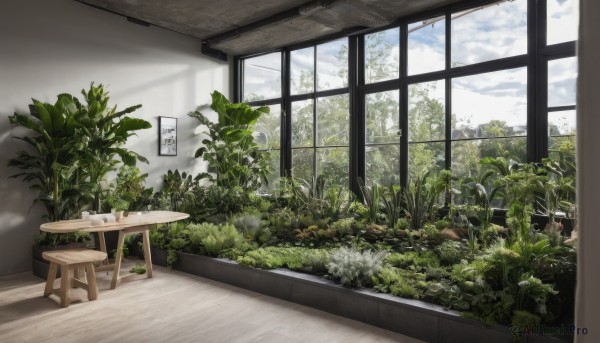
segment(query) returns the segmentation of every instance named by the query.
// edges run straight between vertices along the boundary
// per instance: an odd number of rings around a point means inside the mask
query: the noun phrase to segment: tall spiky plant
[[[362,178],[358,178],[359,187],[364,203],[368,209],[368,217],[367,219],[369,224],[376,224],[378,215],[381,208],[381,200],[382,188],[379,184],[375,183],[371,186],[367,186]]]

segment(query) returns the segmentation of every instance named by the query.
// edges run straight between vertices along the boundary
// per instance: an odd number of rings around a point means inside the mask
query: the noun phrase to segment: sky
[[[453,66],[467,65],[527,53],[527,0],[513,0],[467,13],[457,13],[453,15],[451,53]],[[452,84],[452,112],[464,123],[469,122],[473,127],[493,119],[505,120],[509,125],[526,125],[527,103],[527,74],[526,67],[453,79]],[[408,38],[408,71],[411,75],[444,69],[445,53],[444,44],[445,37],[445,22],[441,20],[411,32]],[[273,53],[245,61],[245,94],[254,93],[267,98],[280,97],[281,71],[280,53]],[[574,105],[577,68],[575,57],[548,62],[549,97],[548,106]],[[555,44],[576,39],[577,29],[577,0],[548,0],[548,44]],[[319,90],[343,87],[345,81],[338,76],[342,63],[336,57],[348,39],[344,38],[317,46],[318,63],[316,67],[318,76]],[[292,52],[291,68],[292,80],[298,81],[301,69],[311,72],[315,69],[313,61],[314,52],[313,47]],[[392,29],[383,34],[391,49],[384,59],[392,63],[399,57],[399,44],[398,29]],[[560,121],[554,113],[550,120],[558,120],[563,127],[575,128],[575,117],[573,111],[561,114]],[[409,25],[409,30],[422,24],[418,22]]]

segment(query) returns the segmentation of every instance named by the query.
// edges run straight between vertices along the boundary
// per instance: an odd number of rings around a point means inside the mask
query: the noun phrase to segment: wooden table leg
[[[142,233],[143,242],[144,258],[145,259],[147,276],[149,278],[153,278],[152,264],[150,247],[149,232],[149,228],[147,227]]]
[[[119,232],[117,249],[115,255],[115,263],[112,280],[111,285],[111,289],[115,289],[117,285],[119,278],[121,264],[122,256],[122,249],[124,244],[125,234],[124,230],[120,230]]]
[[[57,270],[58,265],[56,263],[50,262],[50,265],[47,278],[44,294],[44,298],[50,296],[53,292],[54,286],[54,282],[56,278]]]
[[[99,241],[100,251],[107,253],[107,258],[101,263],[104,265],[108,265],[109,263],[107,249],[106,247],[105,234],[103,231],[99,231],[101,232],[98,232]]]

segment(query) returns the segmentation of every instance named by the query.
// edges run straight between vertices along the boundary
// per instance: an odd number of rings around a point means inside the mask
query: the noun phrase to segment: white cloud
[[[457,121],[462,125],[469,121],[471,127],[476,127],[481,124],[487,123],[491,120],[504,120],[509,126],[520,125],[525,125],[527,121],[527,68],[514,69],[483,74],[454,79],[452,83],[452,113],[456,114]]]
[[[578,28],[579,8],[577,0],[547,0],[548,25],[547,36],[547,45],[576,40],[578,36],[577,30]]]
[[[464,14],[458,13],[452,21],[452,65],[467,65],[527,53],[527,0],[517,0],[512,2],[505,2]]]

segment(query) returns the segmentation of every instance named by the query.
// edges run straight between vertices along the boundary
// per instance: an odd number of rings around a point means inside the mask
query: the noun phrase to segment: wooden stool
[[[70,250],[65,250],[47,251],[42,254],[43,258],[50,262],[50,266],[44,293],[44,297],[47,297],[54,293],[60,297],[61,302],[61,307],[68,307],[70,303],[70,287],[80,287],[88,291],[88,299],[91,301],[97,299],[98,295],[94,265],[95,262],[103,262],[107,257],[107,253],[89,249],[72,249]],[[59,264],[61,268],[61,285],[60,289],[53,289],[58,266]],[[72,279],[70,276],[70,270],[74,269],[74,275]],[[80,279],[83,275],[84,280]]]

